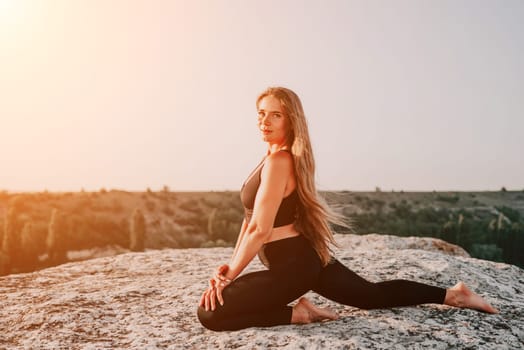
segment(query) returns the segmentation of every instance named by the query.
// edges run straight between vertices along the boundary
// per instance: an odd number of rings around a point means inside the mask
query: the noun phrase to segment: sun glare
[[[0,37],[4,37],[4,39],[13,39],[12,37],[15,33],[19,31],[19,26],[21,26],[25,4],[21,1],[13,0],[0,0]]]
[[[38,22],[37,19],[36,14],[41,13],[41,8],[43,4],[36,1],[32,2],[21,0],[0,0],[0,44],[3,49],[18,46],[17,42],[28,36],[31,31]]]
[[[18,15],[17,12],[18,12],[20,7],[20,3],[15,0],[0,0],[0,21],[2,22],[11,20]]]

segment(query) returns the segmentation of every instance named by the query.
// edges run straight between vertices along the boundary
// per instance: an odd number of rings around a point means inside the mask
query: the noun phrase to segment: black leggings
[[[227,330],[236,330],[256,326],[266,326],[285,325],[291,323],[292,308],[288,304],[311,290],[329,299],[343,304],[366,309],[413,305],[428,303],[444,303],[446,289],[406,280],[395,280],[373,283],[362,278],[336,260],[323,267],[317,254],[303,235],[275,241],[265,244],[261,250],[261,259],[269,269],[246,274],[236,279],[223,290],[224,305],[217,304],[215,311],[205,311],[203,307],[198,307],[198,317],[203,326],[209,329],[218,331]]]

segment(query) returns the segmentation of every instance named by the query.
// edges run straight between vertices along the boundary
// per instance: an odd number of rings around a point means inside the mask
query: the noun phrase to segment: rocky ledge
[[[216,333],[204,329],[195,317],[196,305],[210,275],[217,264],[226,261],[232,252],[232,248],[178,249],[132,253],[67,264],[32,273],[0,277],[0,348],[54,348],[80,349],[131,348],[143,349],[166,348],[281,348],[402,349],[406,348],[515,349],[524,348],[524,270],[511,265],[470,258],[462,249],[438,240],[426,238],[402,238],[375,234],[363,236],[350,235],[336,236],[340,246],[336,252],[338,258],[356,272],[373,281],[402,278],[448,287],[461,280],[499,309],[501,314],[492,315],[470,310],[430,304],[420,306],[367,311],[336,304],[311,293],[307,294],[315,303],[332,307],[342,316],[334,322],[264,328],[252,328],[240,331]],[[247,271],[264,268],[257,261],[253,261]]]

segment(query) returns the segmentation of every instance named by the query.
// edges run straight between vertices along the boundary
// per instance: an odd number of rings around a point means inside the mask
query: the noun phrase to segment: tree
[[[67,251],[66,230],[64,216],[55,207],[52,212],[50,221],[48,227],[48,233],[46,243],[49,260],[52,264],[60,264],[67,261]]]
[[[130,250],[137,252],[144,251],[145,245],[145,235],[146,231],[145,220],[143,213],[140,209],[136,208],[133,213],[131,222],[130,237]]]
[[[19,256],[20,246],[19,231],[19,227],[17,207],[13,204],[8,210],[4,223],[4,232],[2,244],[2,251],[4,255],[3,262],[4,268],[4,272],[7,274],[11,272],[12,268],[16,266],[20,260]]]
[[[21,250],[23,259],[22,260],[22,269],[29,271],[34,270],[38,263],[38,251],[39,253],[38,241],[35,236],[33,229],[33,224],[31,221],[27,221],[24,225],[21,232]]]
[[[208,218],[207,229],[209,238],[212,240],[216,240],[221,239],[227,242],[234,242],[235,239],[240,229],[239,219],[237,214],[235,210],[231,208],[227,209],[223,209],[213,208]]]
[[[9,268],[9,256],[2,251],[0,249],[0,276],[6,275],[10,273]]]
[[[218,208],[213,208],[210,213],[208,219],[208,236],[211,238],[215,237],[214,236],[214,231],[213,227],[214,227],[215,220],[217,209]]]

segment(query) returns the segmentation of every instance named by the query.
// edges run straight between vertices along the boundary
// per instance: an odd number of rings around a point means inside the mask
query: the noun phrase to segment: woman
[[[451,288],[446,289],[406,280],[397,280],[375,283],[368,282],[330,256],[329,245],[335,243],[328,222],[342,224],[341,217],[333,213],[318,197],[314,181],[314,162],[307,124],[300,99],[293,91],[280,87],[266,89],[257,99],[258,126],[268,147],[267,154],[242,186],[241,199],[245,209],[245,216],[233,254],[228,264],[221,265],[214,276],[210,279],[208,289],[203,293],[198,310],[199,321],[207,328],[214,330],[235,330],[255,326],[269,326],[312,322],[337,319],[337,314],[327,308],[318,308],[303,296],[293,308],[287,305],[311,290],[327,298],[340,303],[366,309],[413,305],[425,303],[443,303],[447,305],[477,309],[485,312],[494,313],[498,312],[478,295],[472,292],[461,282]],[[268,270],[239,275],[257,253]]]

